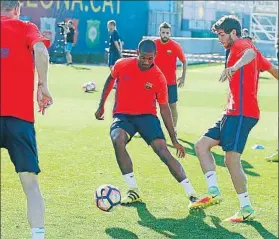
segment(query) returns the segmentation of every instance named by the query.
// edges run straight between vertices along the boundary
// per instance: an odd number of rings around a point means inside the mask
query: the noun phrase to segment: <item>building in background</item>
[[[198,38],[200,39],[211,38],[211,41],[216,41],[216,35],[211,32],[211,25],[220,17],[227,14],[236,14],[241,20],[243,27],[249,29],[251,34],[255,36],[256,40],[255,44],[268,56],[275,55],[274,43],[276,34],[278,33],[278,1],[169,1],[124,1],[118,0],[96,1],[91,0],[83,1],[64,0],[58,1],[41,1],[27,0],[22,2],[22,9],[21,14],[22,19],[31,21],[38,25],[44,35],[51,39],[52,45],[50,49],[50,54],[54,55],[56,49],[60,48],[61,40],[60,30],[58,24],[69,19],[73,20],[77,32],[72,53],[75,62],[104,62],[105,48],[109,46],[105,43],[108,36],[106,24],[107,20],[116,20],[118,29],[121,33],[121,38],[124,42],[124,48],[129,49],[136,49],[139,41],[145,36],[157,36],[160,23],[167,20],[172,26],[172,35],[178,37]],[[188,41],[185,51],[195,53],[221,52],[221,48],[217,44],[203,41],[193,42]]]
[[[125,43],[125,47],[129,49],[136,49],[138,43],[147,32],[148,6],[148,1],[122,1],[118,0],[102,1],[75,1],[67,0],[56,1],[52,0],[48,1],[34,1],[28,0],[22,2],[21,14],[23,19],[27,19],[33,22],[51,39],[52,43],[50,50],[50,54],[52,55],[60,42],[61,39],[58,24],[69,19],[73,20],[76,31],[76,37],[72,52],[74,62],[101,62],[106,60],[104,58],[105,48],[109,46],[105,43],[108,37],[108,33],[106,24],[108,20],[116,20],[117,26],[121,33],[121,38]]]

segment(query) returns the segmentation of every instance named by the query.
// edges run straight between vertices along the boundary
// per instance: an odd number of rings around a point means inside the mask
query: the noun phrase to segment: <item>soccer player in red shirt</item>
[[[27,198],[27,209],[28,219],[32,233],[32,239],[40,239],[44,238],[44,216],[45,210],[44,201],[39,188],[38,179],[38,174],[40,170],[38,163],[38,157],[34,125],[34,104],[33,100],[34,84],[34,62],[36,66],[38,74],[38,80],[37,99],[40,110],[44,115],[45,110],[52,102],[52,98],[47,86],[48,76],[48,63],[49,57],[47,48],[50,44],[49,40],[45,39],[39,32],[38,28],[34,24],[24,22],[19,20],[20,10],[20,5],[19,1],[1,1],[1,2],[1,98],[0,121],[1,131],[0,144],[0,148],[6,148],[14,165],[15,169],[19,176],[22,186]],[[20,238],[24,237],[19,235]]]
[[[196,202],[194,206],[201,207],[206,207],[218,203],[222,200],[221,194],[217,183],[216,170],[216,166],[212,155],[210,151],[212,147],[220,145],[225,153],[225,163],[229,171],[236,192],[237,192],[240,204],[240,210],[233,216],[225,220],[232,222],[242,222],[254,218],[254,209],[252,208],[247,190],[247,181],[241,163],[241,155],[244,149],[249,134],[252,128],[257,124],[260,115],[257,98],[258,84],[260,71],[267,71],[278,80],[278,69],[274,66],[266,59],[262,55],[255,47],[249,39],[241,39],[241,26],[239,20],[233,15],[223,17],[213,25],[212,30],[218,35],[220,43],[227,49],[230,49],[227,65],[220,78],[221,83],[229,79],[229,93],[228,102],[224,116],[196,143],[195,148],[198,157],[208,185],[208,195]]]
[[[161,116],[168,131],[174,148],[176,148],[178,157],[185,157],[184,147],[178,143],[174,130],[170,109],[168,103],[167,84],[164,76],[158,67],[153,64],[156,51],[156,46],[153,40],[144,40],[139,43],[138,49],[139,51],[138,59],[136,57],[118,60],[114,66],[105,84],[100,102],[99,107],[95,114],[97,120],[103,120],[105,101],[113,86],[116,78],[117,80],[117,87],[113,112],[113,122],[110,130],[110,134],[118,164],[120,169],[129,188],[126,196],[122,201],[123,205],[141,200],[133,171],[133,167],[131,159],[126,149],[126,145],[138,131],[141,136],[167,166],[174,177],[184,188],[190,200],[189,208],[191,208],[192,203],[196,201],[195,192],[186,176],[182,166],[171,154],[167,147],[166,142],[156,111],[156,103],[159,104]]]
[[[185,55],[182,48],[180,44],[170,38],[171,34],[171,25],[165,22],[162,22],[159,27],[159,32],[160,38],[156,39],[155,41],[157,49],[157,53],[155,59],[155,63],[160,69],[163,73],[167,81],[168,89],[168,100],[172,115],[175,131],[177,134],[177,127],[178,115],[177,106],[176,102],[178,101],[178,96],[177,81],[178,83],[178,87],[183,87],[184,85],[186,73],[186,65],[187,67]],[[177,79],[176,76],[176,68],[177,58],[182,62],[183,66],[182,76]]]

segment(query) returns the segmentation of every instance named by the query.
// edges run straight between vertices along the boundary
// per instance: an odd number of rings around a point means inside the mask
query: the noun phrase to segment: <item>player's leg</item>
[[[173,176],[184,188],[191,202],[198,200],[195,196],[195,191],[192,186],[189,180],[186,176],[185,172],[181,164],[171,154],[167,147],[165,139],[160,123],[159,119],[155,116],[151,115],[145,115],[143,116],[139,116],[136,122],[140,134],[147,144],[151,146],[154,151],[166,165]]]
[[[112,123],[110,134],[114,149],[117,162],[125,181],[129,189],[126,196],[121,200],[122,204],[126,204],[135,202],[141,200],[139,194],[135,177],[133,170],[133,166],[132,161],[127,151],[126,146],[136,132],[135,128],[132,124],[128,119],[129,116],[121,115],[115,115],[114,118],[113,125]]]
[[[178,100],[178,92],[177,85],[168,85],[168,100],[172,115],[173,122],[175,131],[177,134],[177,126],[178,118],[177,103],[176,103]]]
[[[70,43],[66,43],[65,48],[66,61],[67,65],[70,61],[68,51],[69,53],[69,48],[68,50],[69,46],[68,44]]]
[[[245,147],[249,134],[251,130],[256,124],[258,120],[254,118],[245,117],[241,116],[231,116],[228,120],[227,125],[231,125],[231,128],[236,129],[235,131],[234,140],[231,139],[232,132],[229,132],[229,129],[224,131],[224,140],[223,150],[226,152],[225,157],[225,163],[229,171],[236,193],[237,193],[240,205],[240,210],[233,216],[225,220],[235,222],[241,222],[253,219],[254,217],[254,210],[251,205],[247,188],[247,180],[241,164],[241,155]]]
[[[6,135],[5,143],[9,153],[11,159],[15,167],[16,172],[20,174],[19,175],[23,189],[27,199],[27,214],[32,233],[32,239],[44,239],[44,223],[45,207],[43,198],[39,187],[38,178],[38,174],[40,170],[38,162],[38,158],[34,124],[29,122],[24,121],[13,117],[7,117],[4,122],[5,126],[5,137]]]
[[[72,64],[72,58],[71,53],[72,47],[72,43],[66,43],[65,51],[66,55],[66,57],[67,65]]]
[[[178,117],[177,104],[175,103],[170,103],[169,105],[171,110],[173,122],[176,133],[177,131],[177,127]]]
[[[168,149],[166,143],[165,139],[157,138],[152,141],[150,145],[154,151],[165,164],[168,168],[171,174],[184,189],[188,197],[190,202],[189,207],[189,209],[192,209],[192,204],[199,200],[196,196],[196,193],[190,182],[190,180],[188,179],[182,166],[178,160],[174,158]]]
[[[220,190],[218,186],[217,179],[216,170],[216,166],[214,158],[210,150],[215,146],[219,145],[220,141],[220,131],[221,123],[224,119],[221,121],[217,121],[213,127],[209,129],[207,133],[199,139],[195,146],[195,150],[198,158],[208,186],[208,194],[204,197],[203,197],[197,202],[192,206],[203,208],[218,203],[222,200]]]
[[[20,180],[25,194],[27,199],[27,215],[29,223],[31,228],[32,234],[32,239],[43,239],[44,237],[44,222],[45,206],[43,197],[40,190],[38,181],[38,177],[39,176],[34,173],[24,172],[20,172],[19,175]]]

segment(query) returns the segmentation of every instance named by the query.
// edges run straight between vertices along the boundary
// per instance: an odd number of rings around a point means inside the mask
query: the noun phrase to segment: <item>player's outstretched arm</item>
[[[53,99],[48,89],[48,78],[49,60],[49,56],[48,51],[46,47],[43,42],[36,42],[33,47],[34,53],[35,63],[38,74],[38,85],[37,96],[37,100],[39,107],[39,112],[43,112],[41,113],[44,114],[47,107],[48,108],[52,103],[53,105]]]
[[[241,58],[236,62],[234,66],[224,69],[223,73],[222,73],[220,78],[219,81],[222,82],[227,81],[225,80],[230,80],[233,74],[242,67],[250,63],[256,56],[256,52],[252,49],[251,48],[246,50]]]
[[[107,98],[113,87],[115,79],[110,74],[107,79],[104,86],[101,97],[98,109],[97,110],[95,113],[95,115],[96,119],[101,120],[105,119],[104,118],[104,106]]]
[[[171,113],[168,102],[167,104],[159,104],[160,108],[160,112],[165,126],[167,129],[173,145],[177,150],[177,156],[181,158],[183,157],[184,159],[185,155],[185,151],[184,147],[180,144],[179,144],[177,139],[176,136],[173,124]]]
[[[233,68],[234,72],[238,70],[242,67],[250,63],[256,56],[256,52],[252,49],[247,49],[244,53],[242,57],[238,60],[232,68]]]

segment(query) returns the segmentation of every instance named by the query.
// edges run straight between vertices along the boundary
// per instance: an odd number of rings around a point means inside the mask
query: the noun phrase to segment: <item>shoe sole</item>
[[[255,219],[255,215],[252,215],[250,216],[246,219],[245,220],[241,220],[241,218],[238,222],[237,220],[233,221],[225,219],[224,222],[233,223],[243,223],[247,222],[252,221]]]
[[[201,209],[205,209],[211,206],[220,204],[223,200],[220,196],[219,198],[217,198],[207,203],[203,203],[195,205],[196,204],[191,205],[189,208],[190,210]]]

